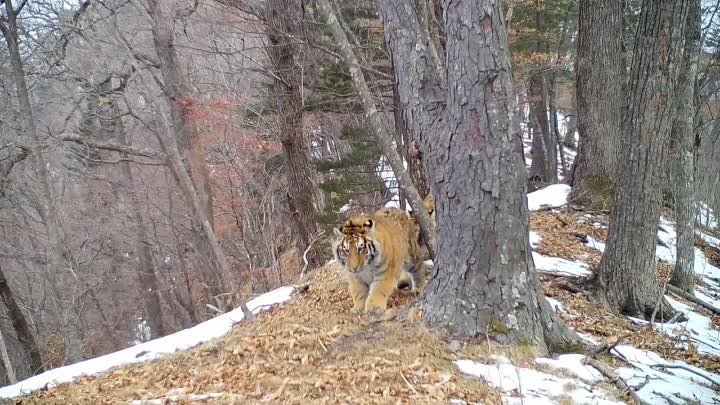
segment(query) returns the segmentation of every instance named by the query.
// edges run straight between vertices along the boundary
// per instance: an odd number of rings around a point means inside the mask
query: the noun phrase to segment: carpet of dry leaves
[[[261,314],[253,321],[240,323],[224,338],[191,351],[177,354],[154,362],[119,368],[97,378],[88,378],[22,399],[18,404],[215,404],[447,404],[454,398],[473,403],[500,404],[499,394],[479,380],[463,377],[452,364],[456,355],[451,352],[447,341],[425,329],[419,322],[392,320],[384,321],[350,313],[351,301],[345,290],[345,284],[336,267],[329,265],[311,273],[307,290],[298,293],[286,304]],[[392,299],[391,306],[397,309],[411,300],[409,293],[398,292]]]
[[[645,325],[635,324],[625,317],[614,314],[593,303],[591,295],[586,291],[570,291],[566,285],[575,283],[576,288],[583,289],[582,280],[568,280],[564,278],[540,275],[545,294],[562,302],[564,311],[558,313],[560,317],[576,331],[591,334],[605,343],[612,344],[622,337],[624,342],[639,348],[657,352],[667,359],[677,359],[710,371],[720,372],[720,357],[699,354],[694,346],[690,343],[688,350],[680,349],[676,340]],[[607,224],[608,220],[605,215],[591,214],[570,210],[560,212],[537,212],[531,214],[531,230],[539,233],[542,239],[536,250],[541,254],[564,258],[569,260],[586,262],[593,268],[599,263],[601,256],[600,252],[583,244],[588,234],[599,241],[606,241],[607,229],[593,227],[593,223]],[[665,263],[658,263],[657,277],[661,286],[669,277],[672,267]],[[720,259],[720,252],[708,245],[698,238],[696,243],[712,261],[714,256]],[[675,295],[675,299],[712,318],[713,314],[702,308]]]

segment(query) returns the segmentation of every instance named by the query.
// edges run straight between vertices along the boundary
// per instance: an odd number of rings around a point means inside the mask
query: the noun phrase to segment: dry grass
[[[297,295],[287,304],[261,314],[253,321],[239,324],[224,338],[195,350],[178,354],[150,363],[120,368],[96,378],[88,378],[25,398],[19,404],[127,404],[132,400],[160,398],[169,394],[181,394],[178,403],[261,404],[429,404],[448,403],[453,397],[473,403],[500,404],[499,394],[479,380],[462,377],[452,363],[454,356],[443,338],[430,332],[418,322],[392,320],[381,322],[350,314],[351,301],[336,268],[327,266],[310,274],[308,291]],[[391,306],[397,307],[407,303],[409,296],[399,293],[391,300]],[[214,398],[192,400],[188,394],[222,393]],[[463,347],[462,354],[467,355],[469,349]]]

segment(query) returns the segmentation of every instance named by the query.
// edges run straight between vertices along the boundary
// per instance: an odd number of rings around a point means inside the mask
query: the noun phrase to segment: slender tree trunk
[[[537,122],[534,118],[534,114],[531,113],[528,125],[532,139],[531,148],[531,156],[532,160],[530,168],[529,180],[534,183],[544,183],[546,180],[546,171],[547,167],[545,163],[545,156],[546,158],[545,148],[542,135],[538,127]]]
[[[300,34],[301,9],[300,0],[266,0],[265,22],[267,26],[266,33],[271,45],[267,50],[275,76],[273,87],[276,111],[279,115],[279,130],[281,134],[281,140],[288,164],[288,201],[300,235],[300,257],[309,246],[317,232],[317,215],[313,199],[320,193],[313,181],[314,175],[310,162],[303,127],[303,106],[301,94],[303,84],[301,80],[301,67],[297,59],[298,49],[297,41],[290,36]],[[312,247],[307,256],[310,264],[315,267],[320,266],[321,262],[319,249]]]
[[[503,343],[533,342],[544,352],[580,341],[552,312],[541,291],[527,238],[528,228],[528,214],[526,197],[526,171],[522,163],[522,138],[517,124],[513,119],[515,106],[506,33],[498,2],[491,1],[446,0],[444,4],[447,39],[447,64],[458,68],[448,69],[448,117],[451,131],[437,134],[438,149],[446,150],[445,161],[432,166],[434,176],[444,179],[435,198],[438,222],[439,248],[433,275],[421,300],[426,309],[425,319],[431,326],[445,328],[460,336],[488,335]]]
[[[673,124],[672,133],[677,149],[677,157],[678,168],[676,180],[676,205],[677,245],[676,264],[670,283],[692,295],[694,288],[694,248],[696,209],[694,183],[694,142],[695,138],[694,127],[695,104],[694,99],[694,88],[700,51],[701,23],[700,0],[688,0],[690,4],[688,13],[685,43],[684,58],[681,68],[676,98],[677,104],[677,115]]]
[[[319,8],[322,14],[327,20],[335,40],[338,44],[340,52],[350,72],[355,90],[358,94],[369,121],[370,128],[375,135],[382,150],[396,177],[401,190],[407,196],[421,229],[421,233],[431,257],[435,257],[435,248],[436,244],[435,237],[432,232],[433,224],[427,211],[422,203],[423,197],[420,196],[403,164],[402,159],[392,143],[393,139],[374,103],[372,95],[363,76],[360,64],[351,46],[346,34],[338,20],[336,14],[328,0],[318,0]],[[429,60],[428,67],[433,65]],[[433,69],[435,76],[438,70]]]
[[[137,192],[131,167],[129,162],[122,162],[121,169],[127,186],[125,190],[127,197],[121,196],[128,204],[135,227],[136,239],[136,254],[138,258],[136,272],[139,286],[138,290],[142,299],[146,318],[150,327],[152,340],[167,335],[164,319],[156,270],[153,262],[151,242],[148,240],[149,232],[142,213],[142,206],[139,195]],[[119,142],[124,145],[128,145],[126,134],[122,122],[117,122],[116,134]]]
[[[181,70],[180,62],[175,43],[175,22],[177,11],[170,0],[149,0],[147,8],[152,19],[152,30],[154,46],[159,60],[159,68],[163,81],[163,91],[168,99],[172,118],[171,122],[178,148],[184,160],[196,189],[201,207],[211,225],[214,226],[214,219],[213,198],[209,174],[201,141],[189,118],[189,114],[193,106],[193,99],[187,79]]]
[[[40,351],[34,336],[28,323],[17,302],[5,276],[1,268],[0,271],[0,298],[7,308],[9,317],[19,341],[29,360],[29,365],[32,370],[33,374],[43,371],[44,367]]]
[[[25,72],[19,48],[17,18],[17,12],[14,8],[12,0],[4,0],[6,11],[6,21],[0,21],[0,28],[6,40],[16,88],[23,128],[33,141],[30,148],[34,169],[41,186],[40,190],[39,213],[45,225],[48,239],[47,253],[48,259],[47,273],[53,283],[57,285],[55,276],[64,272],[64,243],[59,224],[59,214],[56,206],[51,174],[47,163],[43,158],[44,141],[37,130],[28,87],[26,81]],[[69,360],[73,362],[81,360],[79,350],[69,350],[68,354]],[[72,325],[65,325],[68,340],[74,336]],[[78,347],[79,342],[73,342],[72,348]],[[41,367],[33,371],[40,371]]]
[[[566,118],[566,130],[564,136],[563,143],[564,147],[571,149],[576,149],[575,134],[577,130],[577,109],[576,96],[573,91],[572,100],[572,109],[569,114]]]
[[[552,139],[555,141],[556,151],[559,151],[560,163],[561,172],[563,176],[567,176],[567,169],[565,155],[562,144],[562,138],[559,129],[556,94],[555,90],[556,82],[555,74],[551,74],[548,83],[549,110],[552,126]]]
[[[661,204],[662,176],[671,127],[675,114],[675,89],[679,67],[682,62],[683,36],[689,0],[668,0],[661,2],[644,2],[635,41],[635,54],[631,71],[626,113],[623,122],[623,132],[627,138],[626,151],[618,178],[611,214],[606,249],[596,273],[596,297],[612,311],[638,317],[650,317],[656,307],[661,291],[656,278],[656,243]],[[663,298],[658,311],[665,320],[674,311]]]
[[[529,91],[531,99],[531,120],[535,120],[537,124],[535,129],[538,129],[543,141],[545,156],[544,182],[555,183],[557,180],[557,146],[553,135],[551,132],[548,118],[547,97],[545,82],[542,75],[537,74],[530,77],[529,87]]]
[[[612,201],[621,141],[620,135],[622,115],[623,92],[622,45],[624,0],[579,0],[579,23],[576,64],[577,85],[576,94],[579,133],[580,137],[573,178],[570,198],[576,203],[596,209],[607,208]],[[624,136],[629,136],[626,131]]]
[[[3,335],[3,333],[0,329],[0,358],[6,372],[7,378],[9,384],[15,384],[17,381],[16,375],[8,353],[7,347]]]

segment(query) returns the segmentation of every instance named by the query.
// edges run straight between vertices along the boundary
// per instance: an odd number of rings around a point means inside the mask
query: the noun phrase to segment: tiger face
[[[355,223],[351,220],[348,221],[339,228],[334,228],[334,233],[340,239],[336,242],[335,253],[335,257],[338,262],[351,272],[354,273],[361,271],[366,265],[374,263],[375,259],[378,255],[377,245],[371,236],[375,224],[372,219],[368,219],[361,223]]]

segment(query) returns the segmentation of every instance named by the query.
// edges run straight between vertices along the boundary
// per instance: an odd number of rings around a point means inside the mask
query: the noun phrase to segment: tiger
[[[383,208],[370,215],[359,215],[348,219],[338,228],[333,228],[336,239],[333,246],[336,260],[341,264],[348,278],[348,289],[353,301],[352,312],[384,312],[387,308],[387,301],[396,288],[401,278],[405,273],[409,274],[415,291],[424,287],[424,264],[418,253],[417,240],[413,233],[416,226],[407,214],[396,208]]]

